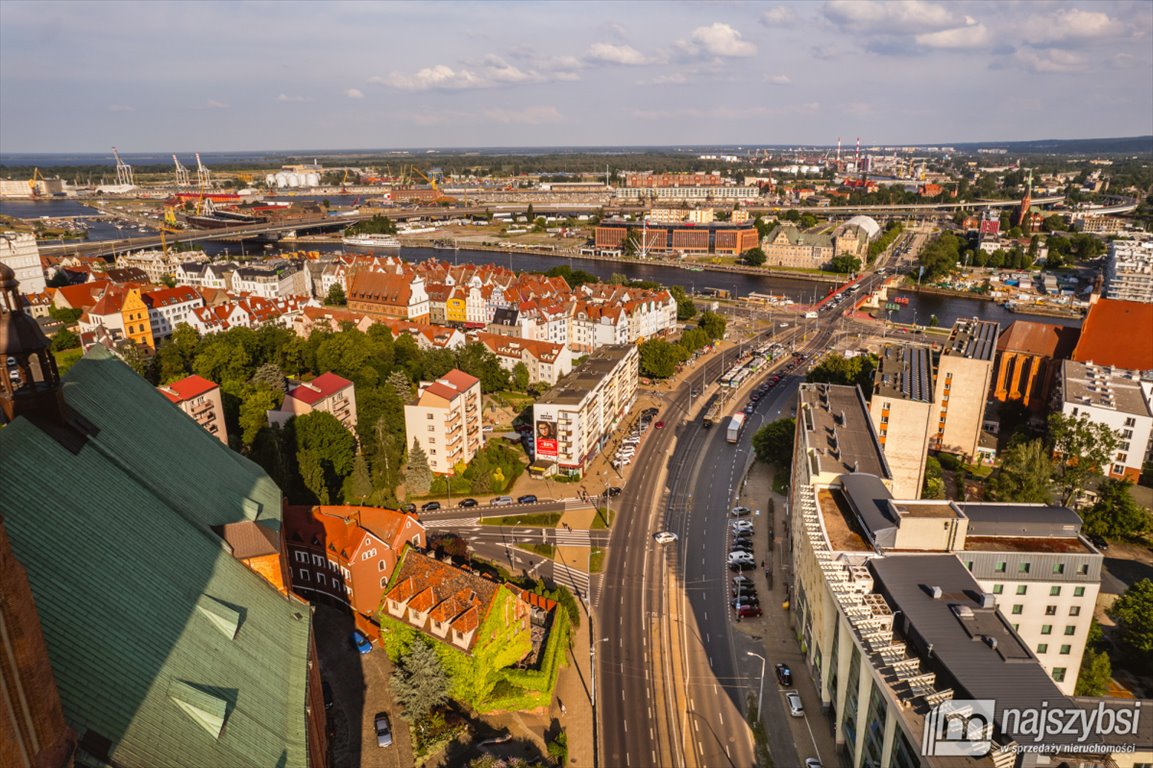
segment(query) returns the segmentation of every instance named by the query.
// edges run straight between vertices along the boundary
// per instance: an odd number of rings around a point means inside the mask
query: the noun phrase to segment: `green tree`
[[[75,324],[83,313],[83,309],[58,307],[53,305],[49,309],[49,316],[67,326]]]
[[[1120,597],[1116,600],[1107,612],[1119,625],[1121,641],[1142,654],[1153,654],[1153,582],[1146,578],[1135,583]]]
[[[929,456],[926,460],[926,466],[922,494],[922,498],[931,499],[942,499],[946,498],[945,487],[941,464],[939,460],[935,457]]]
[[[325,304],[333,306],[345,306],[347,303],[347,298],[343,287],[338,283],[334,283],[331,287],[325,299]]]
[[[523,362],[519,362],[513,367],[511,378],[511,385],[514,390],[518,392],[525,392],[529,384],[529,372],[527,367]]]
[[[1091,421],[1087,415],[1075,417],[1053,412],[1048,419],[1049,436],[1053,452],[1058,456],[1056,464],[1056,480],[1062,491],[1062,503],[1067,507],[1084,487],[1089,478],[1100,475],[1103,467],[1109,464],[1116,453],[1121,440],[1119,434],[1107,425]]]
[[[432,474],[427,455],[418,440],[414,436],[409,453],[406,480],[407,489],[410,496],[422,496],[428,493],[432,483]]]
[[[158,376],[160,382],[166,384],[186,377],[192,373],[195,356],[201,340],[198,332],[186,323],[179,323],[169,337],[161,342],[157,349]]]
[[[1099,484],[1097,491],[1097,501],[1083,514],[1086,532],[1109,538],[1136,538],[1153,529],[1153,518],[1149,510],[1137,503],[1130,492],[1131,484],[1125,480],[1106,478]]]
[[[854,273],[860,270],[861,264],[860,259],[844,253],[843,255],[834,257],[829,264],[829,271],[845,274]]]
[[[1086,647],[1081,662],[1080,670],[1075,691],[1075,696],[1086,696],[1097,697],[1105,695],[1109,688],[1112,678],[1112,671],[1110,658],[1104,650],[1092,647]]]
[[[717,340],[721,339],[725,336],[726,322],[725,318],[718,314],[711,311],[705,311],[701,315],[698,321],[698,326],[706,332],[712,340]]]
[[[273,393],[283,395],[287,390],[286,378],[282,370],[274,363],[269,362],[259,366],[254,373],[250,381],[255,386],[267,389]]]
[[[50,348],[54,351],[77,348],[81,344],[79,336],[67,328],[64,328],[56,333],[51,342]]]
[[[449,681],[437,654],[422,638],[411,644],[406,655],[399,660],[390,679],[392,696],[408,720],[418,720],[434,708],[443,704],[448,698]]]
[[[690,319],[697,314],[697,308],[691,299],[681,286],[674,286],[669,288],[670,295],[673,297],[677,304],[677,320],[682,322]]]
[[[795,418],[782,418],[764,425],[752,437],[752,445],[757,459],[770,464],[779,470],[789,470],[792,461],[795,432]]]
[[[345,484],[344,499],[349,502],[353,502],[357,504],[364,504],[374,491],[367,462],[362,451],[358,451],[355,458],[352,471]]]
[[[340,501],[343,481],[352,471],[355,458],[356,442],[352,434],[333,416],[325,412],[316,411],[290,419],[297,452],[297,457],[305,487],[321,504]]]
[[[824,357],[819,364],[812,369],[806,377],[806,381],[810,382],[860,386],[863,392],[871,391],[878,358],[874,355],[857,355],[851,358],[838,354],[831,354]]]
[[[746,264],[752,266],[761,266],[765,263],[767,258],[763,250],[759,247],[755,247],[746,251],[742,256]]]
[[[675,375],[677,365],[682,361],[682,348],[662,339],[652,339],[640,344],[640,374],[651,378],[664,379]]]
[[[1002,455],[1000,468],[989,478],[986,488],[993,501],[1046,504],[1052,501],[1052,485],[1053,468],[1049,453],[1040,439],[1013,445]]]
[[[268,411],[276,409],[280,405],[280,400],[271,388],[263,386],[253,386],[248,389],[246,394],[241,401],[238,420],[241,431],[240,439],[245,449],[252,447],[260,431],[268,426]]]

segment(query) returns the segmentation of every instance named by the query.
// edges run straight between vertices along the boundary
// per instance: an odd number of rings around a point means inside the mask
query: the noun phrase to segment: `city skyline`
[[[1153,6],[1135,2],[1017,4],[834,2],[819,3],[652,4],[648,3],[416,3],[237,4],[5,2],[0,14],[0,152],[104,152],[112,144],[127,152],[281,150],[304,148],[574,146],[713,144],[835,144],[909,144],[1147,135],[1153,133]]]

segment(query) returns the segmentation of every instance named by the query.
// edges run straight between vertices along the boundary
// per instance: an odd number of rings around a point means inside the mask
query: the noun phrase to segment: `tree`
[[[986,488],[992,500],[1007,502],[1047,504],[1052,500],[1051,484],[1053,469],[1048,452],[1040,439],[1013,445],[1002,456],[1000,469],[989,479]]]
[[[1109,538],[1136,538],[1153,529],[1153,519],[1149,511],[1137,503],[1130,491],[1131,483],[1125,480],[1107,478],[1101,482],[1097,490],[1097,501],[1083,515],[1086,532]]]
[[[527,366],[522,362],[517,362],[513,369],[511,377],[512,381],[511,385],[514,390],[518,392],[525,392],[529,384],[529,372]]]
[[[1103,649],[1087,646],[1082,657],[1080,670],[1075,691],[1075,696],[1089,696],[1096,697],[1105,695],[1109,688],[1112,678],[1112,671],[1110,658]]]
[[[752,438],[752,445],[757,459],[770,464],[779,470],[788,470],[792,462],[795,432],[795,418],[782,418],[767,424],[755,432]]]
[[[1119,624],[1121,641],[1142,654],[1153,654],[1153,582],[1146,578],[1133,584],[1122,596],[1118,598],[1106,613]]]
[[[940,460],[931,456],[926,458],[926,465],[924,481],[922,493],[922,498],[931,499],[946,499],[944,480]]]
[[[726,322],[725,318],[718,314],[711,311],[705,311],[698,320],[698,326],[706,332],[712,340],[717,340],[721,339],[725,336]]]
[[[364,504],[373,491],[373,487],[367,462],[362,452],[358,451],[355,458],[352,472],[347,478],[344,496],[345,500],[360,504]]]
[[[240,437],[242,444],[246,449],[252,446],[261,430],[268,426],[268,411],[276,409],[279,404],[279,399],[271,388],[263,386],[251,386],[241,401],[238,420],[241,431]]]
[[[1089,478],[1101,474],[1102,467],[1110,464],[1121,442],[1119,434],[1105,424],[1092,422],[1086,414],[1075,418],[1058,412],[1050,415],[1048,424],[1052,450],[1057,455],[1056,470],[1056,479],[1063,491],[1062,502],[1066,505],[1070,504],[1084,487]]]
[[[847,254],[835,257],[831,260],[828,271],[845,274],[855,273],[860,269],[861,265],[860,259]]]
[[[677,303],[677,321],[685,321],[690,319],[698,312],[697,308],[690,297],[684,291],[683,287],[674,285],[669,290],[670,294]]]
[[[250,381],[253,385],[267,389],[275,394],[283,395],[287,390],[286,378],[282,370],[274,363],[264,363],[257,368]]]
[[[675,374],[677,365],[683,360],[679,351],[683,348],[662,339],[652,339],[640,344],[640,371],[641,375],[653,378],[662,379],[669,378]]]
[[[408,459],[408,469],[406,475],[406,483],[408,491],[411,496],[421,496],[427,494],[431,486],[432,480],[432,475],[427,456],[419,442],[414,436]]]
[[[391,677],[391,690],[393,698],[409,720],[418,720],[434,708],[444,703],[448,697],[449,682],[435,650],[422,639],[412,643],[406,655],[399,660]]]
[[[823,358],[819,364],[811,370],[805,380],[810,382],[846,385],[859,385],[864,392],[871,391],[878,358],[873,355],[857,355],[851,358],[838,354],[830,354]]]
[[[80,346],[80,338],[72,331],[66,327],[55,334],[52,339],[50,347],[52,351],[57,351],[76,348]]]
[[[82,309],[51,306],[49,309],[49,316],[67,326],[75,324],[83,313]]]
[[[334,283],[328,293],[325,300],[325,304],[335,306],[345,306],[347,302],[346,294],[342,286],[338,283]]]
[[[356,441],[352,434],[333,416],[325,412],[316,411],[294,418],[289,421],[295,440],[298,462],[305,487],[321,504],[340,501],[343,480],[352,472],[355,457]]]
[[[759,247],[755,247],[744,252],[743,257],[746,264],[752,266],[762,266],[765,262],[767,258],[763,250]]]

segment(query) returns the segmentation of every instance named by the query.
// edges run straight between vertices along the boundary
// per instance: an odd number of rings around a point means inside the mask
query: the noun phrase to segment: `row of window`
[[[1060,596],[1062,593],[1062,587],[1058,585],[1054,585],[1050,587],[1049,596]],[[1016,595],[1027,595],[1028,585],[1023,584],[1016,587]],[[993,589],[993,594],[998,595],[1003,594],[1004,588],[1004,584],[994,584]],[[1082,597],[1085,593],[1085,587],[1078,586],[1074,588],[1074,597]]]
[[[1018,564],[1017,572],[1020,574],[1030,574],[1032,570],[1032,564],[1028,561],[1023,561]],[[1066,574],[1066,563],[1055,563],[1052,567],[1052,573],[1056,575]],[[1007,573],[1008,569],[1008,565],[1007,561],[997,561],[994,570],[997,573]],[[1089,563],[1082,563],[1077,566],[1077,575],[1088,575],[1089,571]],[[974,561],[967,561],[967,567],[971,572],[974,567]]]
[[[1046,607],[1045,616],[1056,616],[1058,608],[1057,606],[1050,605]],[[1021,615],[1023,612],[1023,604],[1014,604],[1011,611],[1012,615]],[[1074,617],[1079,616],[1081,611],[1080,606],[1071,606],[1069,610],[1069,616]],[[1066,634],[1073,634],[1068,632]]]
[[[311,582],[313,574],[310,570],[303,568],[297,569],[298,581],[303,582]],[[322,586],[328,587],[328,577],[323,572],[315,572],[315,579],[316,583]],[[339,588],[343,584],[334,576],[332,579],[332,587]],[[381,577],[380,582],[380,588],[387,587],[388,577]],[[343,587],[345,592],[351,594],[352,588],[350,584],[344,582]]]
[[[1067,644],[1061,644],[1059,651],[1059,655],[1071,655],[1071,645]],[[1037,654],[1043,654],[1048,653],[1048,643],[1042,643],[1037,646]]]

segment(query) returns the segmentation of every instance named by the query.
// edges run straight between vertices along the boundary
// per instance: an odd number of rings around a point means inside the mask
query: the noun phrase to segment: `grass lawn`
[[[63,376],[71,366],[83,356],[83,350],[79,348],[57,351],[53,353],[55,357],[60,375]]]
[[[610,528],[615,518],[616,512],[615,510],[598,507],[596,515],[589,528],[593,530]]]
[[[520,549],[531,552],[546,557],[551,558],[555,556],[555,545],[544,543],[519,543],[515,545]]]
[[[526,526],[555,527],[563,514],[559,512],[553,513],[543,513],[516,515],[497,517],[484,517],[479,520],[480,524],[498,526]]]
[[[604,564],[606,553],[605,549],[600,547],[593,547],[590,552],[589,569],[589,573],[601,573],[604,569]]]

